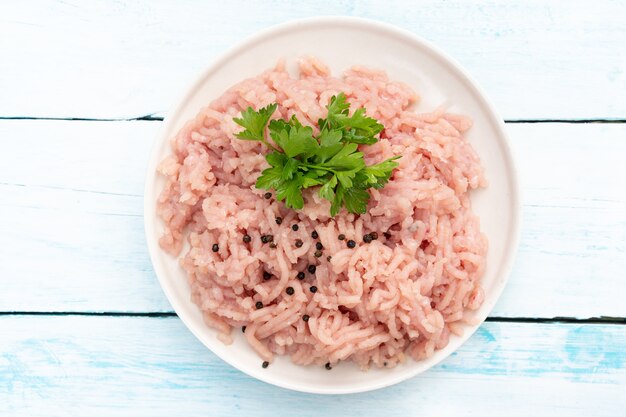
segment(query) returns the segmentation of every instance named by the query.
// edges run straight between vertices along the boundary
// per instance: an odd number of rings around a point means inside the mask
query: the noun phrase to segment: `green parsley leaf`
[[[360,108],[355,111],[351,117],[343,118],[339,118],[339,121],[343,123],[344,125],[356,130],[359,135],[370,136],[375,135],[379,133],[383,130],[384,126],[377,121],[376,119],[366,116],[364,108]]]
[[[353,187],[349,188],[346,188],[344,194],[344,204],[348,211],[353,212],[351,213],[365,214],[367,209],[367,205],[370,198],[370,194],[365,190],[359,187]]]
[[[370,145],[376,143],[377,139],[373,136],[365,135],[358,134],[356,129],[349,129],[344,132],[343,138],[344,142]]]
[[[335,176],[340,184],[345,188],[349,188],[353,186],[353,181],[351,180],[355,177],[358,170],[352,170],[348,171],[340,171],[336,172]]]
[[[395,156],[380,163],[366,167],[363,172],[367,177],[367,181],[372,187],[377,188],[382,188],[388,181],[393,171],[399,164],[394,161],[400,158],[399,156]]]
[[[294,177],[298,172],[298,167],[299,163],[296,159],[290,158],[289,158],[283,167],[281,178],[281,179],[285,181],[292,180]]]
[[[277,167],[273,167],[264,170],[261,175],[257,179],[255,186],[260,189],[275,189],[282,181],[281,177],[282,175],[282,169]]]
[[[338,116],[337,115],[349,115],[349,109],[350,105],[347,101],[347,97],[346,97],[345,93],[341,92],[336,96],[332,96],[327,107],[328,111],[328,119]]]
[[[338,130],[330,130],[324,129],[320,132],[319,139],[320,143],[320,147],[317,153],[316,163],[323,163],[325,162],[337,154],[344,146],[341,142],[342,136],[342,132]]]
[[[285,200],[285,205],[290,208],[298,209],[302,209],[304,205],[304,201],[301,193],[302,179],[301,174],[297,173],[292,181],[284,181],[279,184],[276,188],[276,198],[280,201]]]
[[[277,151],[273,151],[266,155],[266,159],[269,164],[274,167],[280,167],[282,170],[282,167],[286,164],[289,159],[285,154]]]
[[[233,121],[246,129],[237,135],[238,138],[246,140],[255,140],[265,142],[264,133],[265,128],[270,118],[277,108],[277,104],[275,103],[255,111],[250,107],[241,113],[242,118],[233,118]]]
[[[334,129],[344,129],[343,141],[346,142],[364,144],[374,144],[377,140],[374,136],[382,131],[384,127],[376,119],[366,116],[364,108],[360,108],[355,111],[352,116],[349,116],[349,105],[343,92],[338,95],[331,98],[328,107],[328,118],[320,121],[320,128],[326,127],[330,127]]]
[[[331,203],[330,213],[332,217],[333,217],[338,214],[343,204],[344,200],[344,198],[345,190],[341,184],[338,184],[335,191],[335,195],[334,198]]]
[[[314,154],[319,147],[319,143],[313,137],[313,131],[311,127],[297,126],[289,126],[289,129],[285,126],[278,126],[279,124],[270,123],[270,135],[274,141],[285,153],[288,157],[292,158],[302,154]]]
[[[325,181],[322,177],[318,176],[316,172],[312,171],[308,170],[310,171],[305,171],[302,178],[302,187],[304,188],[308,188],[317,185],[321,185],[325,183]]]
[[[357,144],[350,143],[343,146],[343,148],[332,157],[326,164],[336,170],[359,170],[365,167],[365,164],[362,153],[357,151]]]
[[[318,194],[320,197],[332,202],[335,198],[335,189],[337,185],[338,181],[336,176],[332,176],[330,180],[329,180],[319,189]]]
[[[289,124],[292,126],[297,127],[301,127],[303,126],[296,117],[294,113],[289,121]]]

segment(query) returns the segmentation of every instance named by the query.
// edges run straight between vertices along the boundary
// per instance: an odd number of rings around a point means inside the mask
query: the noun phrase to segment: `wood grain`
[[[203,1],[43,0],[35,2],[13,2],[0,8],[0,282],[0,416],[22,417],[77,416],[383,416],[552,416],[620,416],[626,407],[626,326],[584,323],[540,323],[532,318],[613,316],[625,318],[626,242],[626,124],[509,124],[523,191],[523,226],[518,257],[508,286],[492,315],[523,322],[486,322],[460,350],[429,372],[391,388],[363,394],[338,396],[307,395],[279,389],[250,378],[221,361],[195,339],[177,317],[155,313],[172,311],[152,271],[144,240],[142,210],[143,184],[148,153],[162,123],[127,121],[95,122],[73,121],[3,120],[9,118],[132,119],[150,115],[162,117],[192,80],[212,59],[256,31],[296,18],[324,15],[362,16],[394,24],[431,41],[457,59],[480,83],[505,119],[526,120],[626,119],[626,1],[596,0],[502,2],[496,1],[321,0],[314,2],[239,0],[227,2]]]
[[[160,122],[111,122],[1,121],[0,138],[11,138],[8,152],[0,153],[0,211],[0,274],[8,283],[0,293],[0,311],[77,311],[154,312],[171,311],[154,276],[146,250],[142,221],[142,192],[147,155],[160,126]],[[519,254],[508,287],[492,315],[508,317],[544,317],[565,316],[583,318],[601,316],[626,317],[622,291],[626,266],[626,188],[617,185],[626,175],[626,125],[587,124],[513,124],[509,127],[522,181],[524,216]]]
[[[172,106],[183,90],[207,63],[242,39],[264,28],[293,19],[321,15],[347,15],[378,19],[411,31],[433,42],[458,60],[483,85],[505,119],[626,118],[623,98],[626,94],[626,2],[597,0],[503,2],[487,0],[477,2],[424,0],[417,4],[406,0],[376,1],[337,1],[295,2],[283,0],[260,1],[200,2],[135,1],[131,2],[42,0],[37,2],[15,2],[0,13],[0,49],[4,57],[0,61],[0,116],[126,118],[155,114],[161,115]]]
[[[623,389],[626,383],[626,326],[501,323],[486,323],[458,352],[430,371],[392,388],[357,395],[323,396],[302,394],[276,388],[248,377],[221,361],[197,341],[178,319],[87,317],[5,317],[0,318],[0,333],[4,336],[0,348],[0,414],[15,417],[98,415],[135,416],[282,416],[434,416],[451,415],[502,416],[505,409],[508,416],[548,415],[553,416],[618,416],[626,405]]]

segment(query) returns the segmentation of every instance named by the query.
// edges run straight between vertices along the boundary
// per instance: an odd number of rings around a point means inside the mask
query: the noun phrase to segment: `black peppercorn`
[[[307,268],[308,272],[312,274],[315,274],[316,270],[316,266],[314,265],[309,265]]]
[[[270,280],[272,276],[273,275],[266,271],[264,271],[263,274],[263,279],[266,280]]]
[[[281,223],[282,225],[282,217],[276,217],[275,220],[276,224],[280,225]]]
[[[219,250],[219,245],[217,244],[213,244],[212,247],[212,251],[214,252],[218,252]]]
[[[315,231],[312,231],[311,236],[313,239],[317,239],[319,236],[317,232],[318,231],[313,230]]]
[[[286,293],[289,295],[293,295],[295,291],[294,292],[294,288],[290,286],[286,288]]]
[[[267,235],[262,235],[261,238],[262,243],[264,244],[269,242],[269,239]]]
[[[246,233],[243,237],[243,242],[246,243],[250,243],[251,241],[251,236],[247,234]]]
[[[348,240],[347,245],[348,248],[354,248],[356,246],[356,242],[353,240]]]
[[[269,244],[269,246],[271,249],[275,249],[277,247],[276,243],[273,242]]]
[[[338,236],[338,240],[345,240],[346,236],[343,234],[339,234]]]
[[[372,239],[373,241],[371,234],[365,234],[363,237],[363,241],[366,243],[371,243]]]
[[[303,241],[300,239],[296,239],[295,244],[296,247],[299,248],[303,246]]]
[[[270,199],[272,196],[273,195],[269,192],[268,192],[264,194],[265,199]]]
[[[246,329],[246,326],[242,326],[241,331],[242,329],[242,333],[245,333]]]
[[[316,293],[318,289],[316,286],[311,286],[310,289],[311,293]]]
[[[316,249],[318,250],[322,250],[323,248],[323,246],[321,242],[317,242],[316,245]]]
[[[269,366],[269,362],[268,361],[264,361],[262,364],[262,368],[267,368]]]
[[[294,231],[298,231],[299,227],[297,224],[293,224],[292,226],[292,230]]]
[[[305,276],[305,273],[303,272],[298,272],[297,277],[297,279],[302,280],[304,280]]]
[[[263,308],[263,303],[261,301],[257,301],[255,305],[256,309],[260,309]]]
[[[314,252],[314,256],[317,258],[321,257],[323,255],[322,251],[318,250]]]
[[[372,239],[373,240],[377,240],[378,238],[378,233],[376,232],[371,232],[370,235]]]
[[[328,361],[325,365],[325,369],[330,370],[332,369],[332,367],[330,363]]]
[[[310,317],[311,316],[304,314],[306,315],[303,315],[302,319],[304,322],[308,322]]]

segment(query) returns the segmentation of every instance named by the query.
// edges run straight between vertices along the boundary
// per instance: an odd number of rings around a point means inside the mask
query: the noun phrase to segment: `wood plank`
[[[196,340],[177,318],[44,316],[40,317],[5,316],[0,319],[0,332],[3,336],[0,355],[0,414],[16,417],[61,416],[67,415],[166,416],[246,415],[263,416],[340,416],[385,415],[401,417],[409,415],[432,416],[452,415],[501,416],[504,408],[509,416],[547,415],[554,416],[619,416],[626,404],[622,389],[626,383],[626,326],[504,323],[487,323],[455,354],[428,372],[394,387],[363,394],[324,397],[282,390],[250,378],[221,361]]]
[[[1,121],[0,137],[11,138],[11,150],[0,154],[0,248],[0,275],[10,277],[0,293],[0,311],[110,311],[121,312],[172,311],[155,279],[146,250],[143,231],[141,194],[147,156],[160,122],[95,122]],[[623,301],[626,241],[626,188],[616,186],[620,178],[626,178],[626,125],[586,124],[509,124],[523,188],[524,216],[519,254],[508,287],[492,315],[510,317],[543,317],[566,316],[581,318],[600,316],[626,317],[626,306]]]
[[[0,64],[0,116],[126,118],[156,113],[161,115],[172,106],[183,90],[207,63],[239,41],[261,29],[293,19],[319,15],[350,15],[382,20],[413,32],[430,40],[461,62],[485,88],[506,119],[624,118],[626,114],[622,99],[626,94],[626,3],[608,0],[586,1],[549,2],[535,1],[511,3],[486,0],[470,3],[460,0],[442,2],[435,0],[420,1],[419,6],[408,0],[374,1],[343,1],[293,2],[282,0],[263,2],[223,1],[218,6],[213,2],[175,3],[164,1],[113,2],[94,0],[77,3],[58,0],[46,0],[37,2],[17,2],[3,9],[0,19],[0,50],[4,51]]]
[[[541,317],[568,316],[578,317],[609,316],[626,317],[626,307],[622,297],[612,292],[624,293],[626,270],[626,188],[618,185],[626,176],[626,125],[573,124],[527,125],[508,125],[511,136],[521,183],[523,208],[522,235],[514,271],[502,298],[492,314],[529,317],[528,312],[541,311]]]
[[[0,244],[3,248],[0,265],[0,275],[16,278],[0,294],[0,311],[170,311],[171,307],[162,293],[154,275],[145,243],[142,210],[143,185],[148,155],[160,123],[148,122],[128,122],[124,123],[88,122],[5,121],[0,123],[0,137],[13,138],[13,151],[0,154],[0,191],[6,195],[0,204]]]

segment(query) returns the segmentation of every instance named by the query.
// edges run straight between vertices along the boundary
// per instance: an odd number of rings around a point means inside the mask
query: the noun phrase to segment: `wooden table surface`
[[[622,416],[626,407],[626,18],[626,2],[604,0],[588,1],[344,1],[293,2],[285,0],[233,2],[99,1],[43,1],[4,2],[0,7],[0,381],[0,416],[461,416]],[[257,30],[291,19],[322,14],[363,16],[396,24],[434,42],[457,59],[477,78],[506,120],[516,154],[523,194],[522,240],[508,287],[488,321],[457,353],[425,374],[390,388],[358,395],[322,396],[290,392],[256,381],[222,362],[195,339],[175,315],[158,285],[147,253],[142,224],[142,195],[147,157],[164,115],[193,77],[218,54]]]

